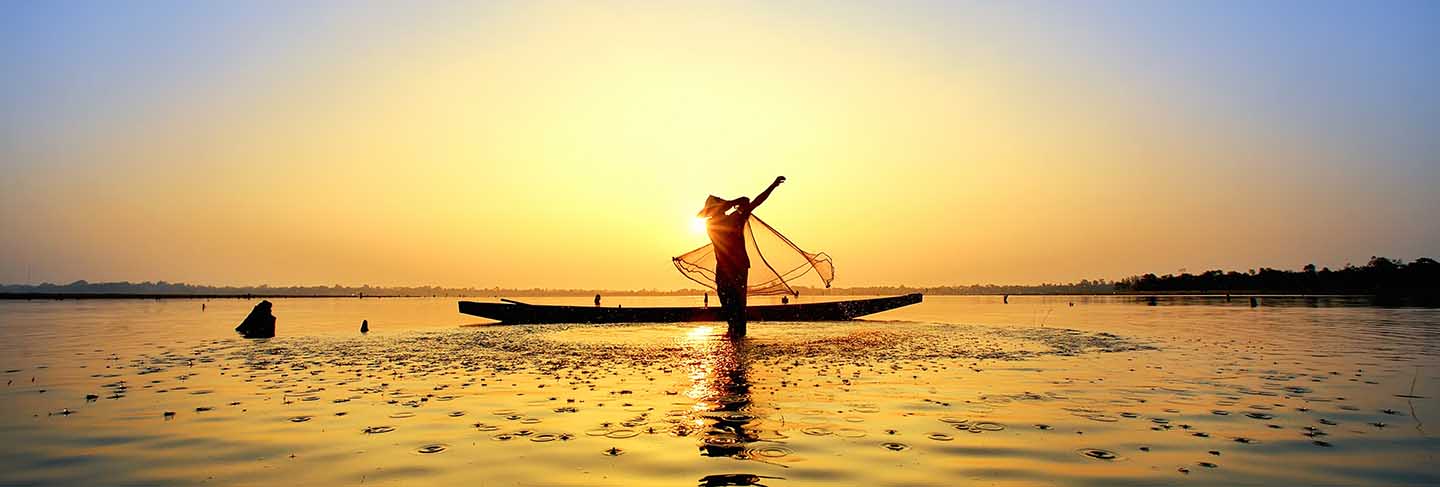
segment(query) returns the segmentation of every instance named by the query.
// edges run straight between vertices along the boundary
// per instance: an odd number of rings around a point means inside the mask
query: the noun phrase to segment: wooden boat
[[[510,300],[500,303],[459,301],[459,313],[492,319],[507,324],[584,323],[655,323],[721,321],[719,307],[619,307],[535,305]],[[752,322],[775,321],[836,321],[847,320],[921,302],[924,295],[916,293],[907,295],[870,299],[796,304],[751,306],[746,308],[747,320]]]

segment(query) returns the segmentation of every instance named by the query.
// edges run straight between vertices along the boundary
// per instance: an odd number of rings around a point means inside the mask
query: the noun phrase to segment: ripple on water
[[[1083,448],[1076,451],[1080,454],[1091,459],[1109,461],[1113,461],[1121,458],[1119,455],[1112,451],[1094,448]]]
[[[834,434],[834,432],[826,428],[820,427],[807,427],[800,430],[804,434],[812,436],[828,436]]]
[[[639,431],[628,429],[619,429],[615,430],[611,430],[603,436],[614,439],[622,439],[631,438],[639,435]]]
[[[1004,425],[996,422],[986,421],[980,421],[969,426],[972,431],[985,431],[990,432],[1001,431],[1005,429]]]
[[[442,452],[448,449],[448,445],[442,444],[427,444],[429,445],[424,445],[418,448],[416,452],[423,454],[434,454]]]
[[[846,438],[860,438],[867,435],[866,431],[856,428],[841,428],[834,431],[834,435]]]
[[[900,451],[909,450],[910,446],[903,443],[895,442],[885,442],[880,444],[881,447],[891,451]]]
[[[388,415],[389,418],[396,419],[401,419],[414,417],[416,413],[409,411],[400,411]]]
[[[310,421],[313,418],[310,416],[294,416],[287,420],[293,423],[301,423]]]
[[[704,443],[711,446],[726,447],[734,446],[740,443],[740,440],[736,437],[728,433],[720,432],[709,432],[700,440]]]
[[[764,445],[766,446],[755,447],[746,449],[748,456],[774,459],[791,455],[795,452],[791,449],[783,446],[775,445]]]
[[[391,432],[397,428],[387,425],[382,425],[380,426],[371,426],[364,429],[362,433],[369,434],[381,434]]]
[[[927,438],[937,441],[951,441],[955,438],[950,435],[942,433],[927,433]]]

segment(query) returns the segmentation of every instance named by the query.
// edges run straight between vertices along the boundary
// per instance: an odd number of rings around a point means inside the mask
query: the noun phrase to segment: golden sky
[[[1406,258],[1440,254],[1437,148],[1440,67],[1420,46],[1436,44],[1434,8],[1419,12],[1296,12],[1107,4],[1102,8],[906,3],[559,3],[309,6],[272,4],[197,6],[182,2],[112,12],[37,6],[2,22],[0,67],[14,74],[0,93],[0,282],[162,280],[212,284],[346,284],[535,287],[674,288],[691,285],[667,260],[706,242],[691,223],[706,195],[753,196],[779,174],[789,179],[757,213],[808,251],[827,251],[837,262],[837,285],[1029,283],[1191,270],[1360,263],[1375,254]]]

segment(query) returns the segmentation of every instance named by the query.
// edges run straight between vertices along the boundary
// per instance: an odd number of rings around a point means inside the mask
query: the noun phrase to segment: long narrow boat
[[[651,323],[721,321],[719,307],[618,307],[535,305],[506,300],[502,303],[459,301],[459,313],[492,319],[508,324],[584,323]],[[836,321],[847,320],[921,302],[924,295],[917,293],[900,296],[856,300],[780,305],[751,306],[746,308],[747,320],[752,322],[773,321]]]

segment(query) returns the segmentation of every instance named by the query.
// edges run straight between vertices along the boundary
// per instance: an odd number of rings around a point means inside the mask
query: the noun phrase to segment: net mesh
[[[828,289],[834,278],[834,268],[832,260],[827,254],[806,252],[755,215],[751,214],[746,221],[744,230],[746,250],[750,258],[751,265],[748,276],[747,295],[798,295],[791,283],[813,270]],[[710,289],[716,289],[716,277],[717,259],[713,244],[708,244],[671,259],[675,266],[683,275]]]

